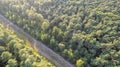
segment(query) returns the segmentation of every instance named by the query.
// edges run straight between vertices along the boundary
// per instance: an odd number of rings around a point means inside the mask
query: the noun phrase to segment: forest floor
[[[14,24],[3,16],[1,15],[0,14],[0,19],[1,19],[0,23],[1,23],[6,27],[12,30],[14,30],[15,33],[23,39],[28,42],[29,42],[29,43],[38,53],[47,58],[47,59],[58,67],[75,67],[75,66],[71,64],[58,54],[56,53],[52,50],[43,44],[42,42],[38,41],[25,32],[25,31]]]

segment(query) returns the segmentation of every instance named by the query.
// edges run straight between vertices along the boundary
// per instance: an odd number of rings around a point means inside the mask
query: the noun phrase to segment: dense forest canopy
[[[41,41],[56,52],[58,53],[73,64],[74,64],[78,67],[84,67],[88,66],[95,67],[118,67],[120,64],[120,0],[0,0],[0,13],[17,25],[22,28],[32,36],[40,41]]]
[[[0,67],[56,67],[47,60],[42,56],[37,53],[37,52],[32,49],[32,47],[26,45],[30,45],[27,43],[25,43],[25,41],[19,38],[13,31],[8,29],[9,28],[5,28],[2,24],[0,24]],[[1,20],[0,22],[1,23]]]

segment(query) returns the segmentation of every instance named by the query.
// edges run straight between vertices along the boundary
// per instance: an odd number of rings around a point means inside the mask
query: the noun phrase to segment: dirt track
[[[75,67],[67,61],[62,57],[53,51],[42,43],[43,42],[38,41],[30,36],[30,35],[25,32],[23,32],[25,31],[15,25],[4,17],[5,16],[0,15],[0,21],[3,21],[1,22],[0,23],[1,23],[6,27],[7,27],[15,31],[16,35],[17,34],[25,40],[29,41],[32,47],[38,51],[41,55],[45,57],[54,64],[58,67]]]

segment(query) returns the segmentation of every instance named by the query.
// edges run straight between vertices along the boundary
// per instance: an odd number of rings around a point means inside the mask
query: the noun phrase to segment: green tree
[[[11,57],[12,59],[12,54],[10,52],[6,51],[2,53],[1,58],[2,62],[7,62]]]
[[[41,27],[44,32],[46,29],[48,29],[48,28],[50,24],[49,22],[43,22]]]
[[[0,56],[2,53],[3,52],[5,51],[5,47],[1,46],[0,47]]]
[[[85,63],[82,59],[78,59],[76,62],[76,66],[79,67],[84,67],[84,63]]]
[[[14,59],[9,59],[7,63],[6,67],[18,67],[18,64],[16,60]]]

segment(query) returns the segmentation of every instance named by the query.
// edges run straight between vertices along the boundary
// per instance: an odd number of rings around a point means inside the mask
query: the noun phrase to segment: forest
[[[120,0],[0,0],[0,14],[1,14],[18,26],[24,30],[36,39],[42,42],[47,46],[63,57],[72,64],[73,64],[77,67],[119,67],[120,65]]]
[[[14,32],[15,31],[10,30],[7,28],[5,28],[1,23],[0,26],[0,67],[57,67],[55,66],[45,58],[37,53],[36,51],[32,49],[33,48],[27,45],[30,45],[16,35]]]

